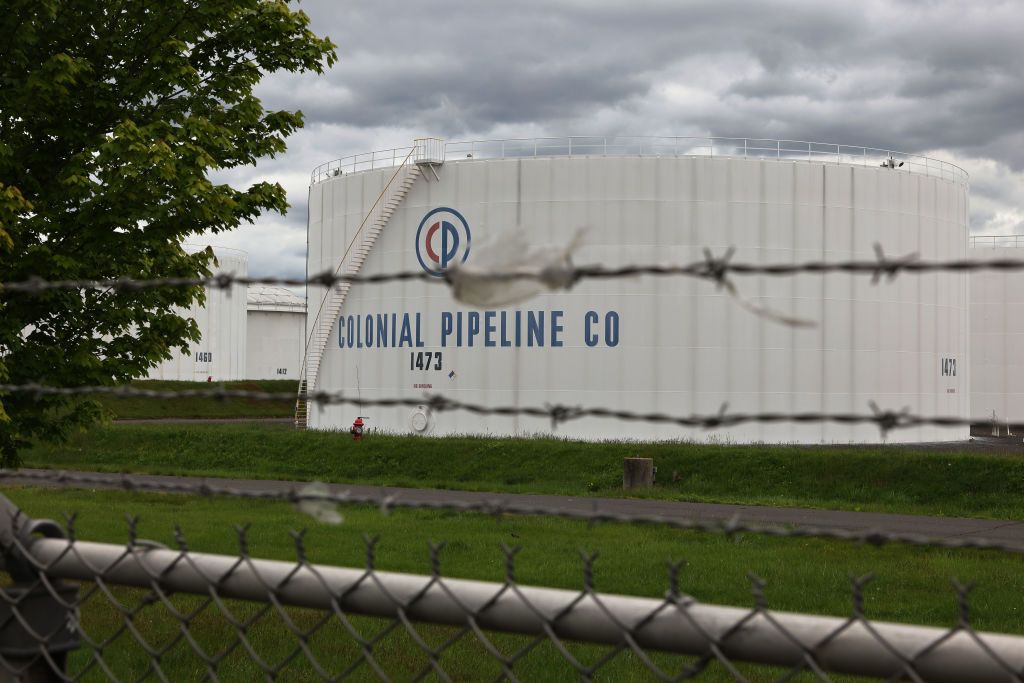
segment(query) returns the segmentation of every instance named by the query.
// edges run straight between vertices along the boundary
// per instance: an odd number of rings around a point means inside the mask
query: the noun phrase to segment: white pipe
[[[412,603],[404,612],[409,619],[439,624],[464,625],[469,613],[477,613],[476,624],[485,629],[534,635],[543,633],[547,623],[560,638],[613,645],[623,641],[624,630],[645,622],[633,635],[638,647],[694,655],[705,654],[713,640],[718,640],[742,621],[742,627],[718,643],[721,653],[732,660],[791,667],[805,661],[812,650],[817,664],[825,670],[879,677],[898,677],[906,660],[924,651],[913,667],[918,676],[930,681],[1006,681],[1014,678],[988,651],[1019,674],[1024,668],[1024,637],[959,631],[948,637],[950,630],[879,622],[865,623],[846,619],[788,613],[699,604],[681,596],[672,605],[662,600],[615,595],[582,595],[577,591],[519,586],[506,588],[503,584],[448,578],[441,582],[426,576],[312,565],[233,557],[162,549],[138,548],[61,539],[38,539],[29,548],[38,561],[51,565],[46,573],[51,577],[89,581],[98,573],[110,584],[147,587],[158,577],[163,590],[207,595],[213,582],[220,597],[265,602],[271,592],[281,604],[329,610],[335,601],[346,612],[395,619],[400,605]],[[840,632],[818,648],[814,647],[835,632]],[[550,622],[571,606],[564,616]]]

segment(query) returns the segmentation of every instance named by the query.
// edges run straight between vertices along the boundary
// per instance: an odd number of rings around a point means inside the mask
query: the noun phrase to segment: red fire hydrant
[[[355,441],[361,441],[363,434],[364,425],[363,418],[358,415],[352,426],[350,431]]]

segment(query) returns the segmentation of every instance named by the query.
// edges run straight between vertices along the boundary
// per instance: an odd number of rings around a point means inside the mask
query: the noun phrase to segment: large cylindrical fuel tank
[[[729,413],[871,413],[870,401],[883,410],[909,409],[914,414],[968,416],[969,395],[963,371],[967,361],[967,277],[960,273],[901,274],[893,280],[841,273],[732,277],[740,298],[704,278],[642,277],[580,281],[568,291],[549,292],[513,306],[479,309],[456,302],[446,284],[414,281],[353,285],[334,324],[315,386],[370,398],[417,398],[435,394],[485,406],[531,407],[558,404],[677,415],[715,414],[727,403]],[[603,154],[544,150],[535,157],[462,158],[426,168],[399,204],[369,251],[360,275],[437,269],[437,262],[473,264],[502,231],[517,231],[530,247],[549,254],[583,235],[571,261],[579,265],[686,264],[733,249],[732,261],[758,264],[876,259],[876,245],[891,258],[912,254],[928,260],[965,258],[968,191],[966,175],[947,165],[900,167],[883,159],[759,158],[697,154]],[[309,273],[333,269],[359,236],[360,227],[395,170],[385,168],[318,176],[310,190]],[[745,442],[878,442],[884,437],[877,426],[831,422],[748,424],[713,430],[583,417],[558,426],[554,433],[574,438],[699,439]],[[552,433],[552,422],[542,417],[482,415],[415,408],[363,408],[371,426],[398,432],[516,434]],[[935,441],[967,438],[967,428],[920,427],[890,432],[888,441]],[[309,424],[315,428],[343,428],[356,416],[353,406],[313,407]],[[750,310],[767,309],[811,323],[795,328]],[[311,318],[323,289],[310,288]]]

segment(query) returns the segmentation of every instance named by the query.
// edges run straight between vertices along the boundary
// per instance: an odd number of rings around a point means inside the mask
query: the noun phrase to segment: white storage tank
[[[285,288],[265,285],[251,285],[248,289],[247,342],[247,379],[298,379],[305,342],[306,307],[304,298]]]
[[[734,281],[748,302],[812,322],[814,327],[793,328],[748,311],[710,281],[679,277],[591,280],[505,308],[481,310],[455,302],[447,286],[413,281],[357,285],[325,300],[323,288],[310,288],[309,328],[314,342],[307,351],[308,386],[372,398],[421,398],[431,393],[484,406],[539,407],[558,404],[677,415],[716,414],[727,402],[730,412],[817,412],[870,414],[869,404],[926,415],[969,415],[969,397],[962,370],[967,358],[967,277],[957,273],[910,274],[872,285],[871,276],[836,274],[787,277],[735,276]],[[571,257],[577,265],[687,264],[734,247],[733,261],[755,263],[874,260],[876,243],[891,257],[915,253],[928,260],[966,257],[968,184],[965,172],[944,162],[863,148],[763,140],[565,139],[446,144],[442,163],[416,165],[396,152],[394,165],[379,153],[333,162],[315,171],[310,192],[308,273],[344,268],[363,275],[426,270],[473,260],[502,231],[519,231],[530,246],[544,250],[568,244],[582,227],[582,244]],[[560,424],[555,434],[586,439],[707,439],[743,442],[879,442],[883,437],[876,426],[817,423],[746,424],[715,431],[587,418]],[[552,423],[546,418],[363,407],[371,426],[397,432],[515,434],[552,433]],[[358,409],[348,406],[310,406],[307,423],[314,428],[348,428]],[[891,432],[888,441],[937,441],[967,438],[967,428],[922,427]]]
[[[970,301],[971,318],[970,337],[971,349],[970,382],[972,416],[981,424],[994,422],[1001,424],[1024,421],[1024,273],[1018,271],[980,270],[971,274]],[[1015,236],[978,236],[971,238],[970,258],[979,260],[1020,259],[1024,256],[1024,241]],[[999,432],[1005,435],[1005,427]]]
[[[200,341],[192,343],[186,352],[174,348],[172,358],[161,363],[149,373],[148,379],[195,381],[223,381],[246,379],[246,318],[247,298],[245,285],[234,284],[229,288],[206,288],[206,300],[204,305],[193,304],[190,309],[178,311],[181,315],[195,320],[202,335]],[[210,268],[214,274],[230,274],[241,277],[248,276],[248,255],[243,251],[222,247],[213,247],[217,263]],[[193,253],[206,247],[187,245],[186,249]]]

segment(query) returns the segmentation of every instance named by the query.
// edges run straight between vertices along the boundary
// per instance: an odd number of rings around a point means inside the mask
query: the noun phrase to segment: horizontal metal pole
[[[156,575],[163,590],[208,595],[212,584],[220,597],[265,602],[271,592],[281,604],[330,610],[334,600],[345,612],[389,618],[397,617],[400,605],[416,601],[405,610],[409,619],[437,624],[464,625],[469,613],[478,613],[476,624],[488,630],[535,635],[544,633],[546,624],[562,639],[614,645],[624,641],[624,630],[643,624],[632,636],[640,648],[700,656],[751,613],[749,609],[692,603],[685,597],[672,606],[661,600],[615,595],[583,596],[577,591],[519,586],[512,589],[498,583],[414,575],[314,565],[297,567],[296,563],[189,552],[185,558],[179,551],[55,539],[38,539],[29,548],[36,560],[50,565],[46,573],[53,578],[92,580],[98,572],[108,583],[147,588]],[[853,623],[815,650],[816,645],[848,623],[847,619],[768,611],[753,615],[736,631],[717,644],[722,654],[731,660],[792,667],[806,661],[810,650],[819,666],[827,670],[878,677],[892,677],[903,671],[904,662],[923,652],[913,668],[925,681],[1005,681],[1013,678],[988,650],[1019,674],[1024,668],[1024,637],[987,633],[958,632],[944,640],[950,630],[881,622]],[[984,649],[972,637],[984,641]]]

